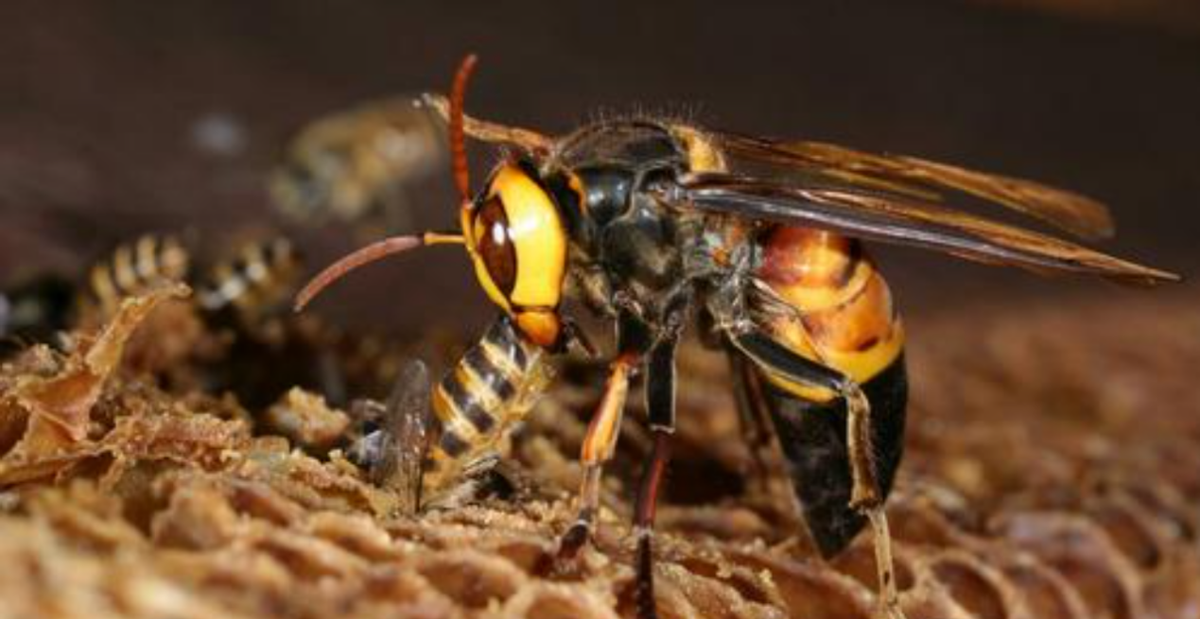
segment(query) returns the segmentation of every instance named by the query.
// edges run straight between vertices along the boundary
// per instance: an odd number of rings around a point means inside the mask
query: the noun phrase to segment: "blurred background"
[[[0,285],[44,271],[80,274],[87,261],[142,232],[188,230],[206,244],[221,245],[245,229],[284,225],[270,207],[265,178],[290,135],[307,120],[366,99],[445,88],[459,59],[472,50],[482,57],[466,106],[477,116],[559,134],[600,113],[645,110],[687,113],[703,124],[743,132],[829,141],[869,150],[908,153],[1072,188],[1112,205],[1120,234],[1104,250],[1189,275],[1199,263],[1200,171],[1200,5],[1191,0],[954,0],[715,3],[439,3],[180,0],[172,2],[63,0],[55,2],[9,1],[0,6]],[[435,321],[482,323],[491,312],[461,252],[443,248],[376,267],[348,281],[339,294],[354,315],[404,331]],[[1039,278],[915,251],[884,249],[880,260],[909,312],[952,311],[962,299],[1010,301],[1052,294],[1139,295],[1099,281]],[[332,224],[297,232],[314,268],[361,242],[350,230]],[[446,175],[412,204],[422,222],[454,225],[454,201]],[[471,152],[476,168],[485,168],[495,155],[480,147]]]

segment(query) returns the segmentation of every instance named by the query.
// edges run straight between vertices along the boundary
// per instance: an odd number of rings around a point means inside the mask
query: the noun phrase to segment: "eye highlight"
[[[476,247],[487,271],[496,287],[506,296],[511,294],[515,286],[517,277],[517,262],[516,249],[509,235],[509,223],[502,202],[498,196],[493,196],[486,201],[476,217],[474,234],[476,242]]]

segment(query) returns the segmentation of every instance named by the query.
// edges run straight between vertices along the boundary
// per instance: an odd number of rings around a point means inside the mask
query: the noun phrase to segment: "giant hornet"
[[[675,424],[675,352],[683,329],[697,318],[733,357],[738,390],[749,415],[772,420],[808,530],[823,556],[837,555],[868,525],[873,534],[882,608],[889,617],[901,617],[884,506],[901,458],[908,390],[904,358],[905,333],[888,286],[864,248],[864,240],[922,247],[981,262],[1017,266],[1035,271],[1091,274],[1126,283],[1151,284],[1180,279],[1176,275],[1105,255],[1074,243],[955,210],[943,202],[951,191],[976,196],[1092,241],[1112,234],[1114,225],[1105,207],[1089,198],[1028,181],[986,174],[912,157],[872,155],[829,144],[773,140],[708,130],[688,123],[641,118],[598,121],[557,138],[464,116],[462,100],[476,57],[468,56],[457,71],[449,101],[431,95],[425,100],[448,118],[454,178],[461,196],[460,231],[389,237],[345,257],[315,277],[297,298],[297,310],[344,273],[383,256],[428,245],[464,245],[484,292],[502,311],[485,335],[433,389],[430,445],[402,444],[399,456],[425,476],[411,488],[433,502],[458,476],[489,458],[547,384],[547,360],[577,343],[587,344],[562,307],[565,296],[578,300],[615,326],[616,349],[603,395],[582,444],[583,476],[577,499],[578,517],[562,537],[561,554],[568,558],[588,540],[599,502],[602,468],[613,455],[631,377],[644,371],[646,407],[654,442],[635,503],[639,616],[653,618],[652,525]],[[464,134],[506,150],[477,195],[470,192]]]

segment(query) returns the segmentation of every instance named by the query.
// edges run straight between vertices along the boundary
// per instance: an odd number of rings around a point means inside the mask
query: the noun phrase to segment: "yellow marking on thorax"
[[[693,127],[685,125],[673,125],[670,129],[675,138],[683,143],[688,159],[689,170],[697,173],[714,172],[723,172],[728,169],[722,152],[702,132]]]

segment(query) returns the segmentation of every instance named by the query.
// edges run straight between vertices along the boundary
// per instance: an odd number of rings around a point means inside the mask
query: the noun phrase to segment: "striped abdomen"
[[[299,272],[300,260],[292,243],[286,238],[278,237],[269,241],[249,244],[241,249],[234,258],[217,264],[212,268],[196,293],[199,306],[206,312],[213,313],[230,310],[247,320],[253,321],[260,314],[273,311],[286,303],[294,292],[295,279]]]
[[[167,282],[182,282],[196,286],[195,298],[199,309],[210,316],[222,315],[229,311],[250,325],[264,314],[274,311],[285,304],[294,290],[295,279],[299,272],[299,258],[291,242],[281,237],[245,246],[231,259],[219,263],[201,275],[196,274],[189,251],[173,236],[146,235],[131,243],[118,246],[108,260],[96,264],[90,272],[88,291],[83,304],[93,306],[101,320],[113,314],[124,297],[142,295]]]
[[[903,349],[904,333],[887,284],[864,253],[860,242],[829,232],[793,227],[777,227],[762,240],[761,260],[755,273],[759,284],[767,288],[757,301],[761,324],[777,340],[803,356],[840,371],[862,384],[884,371],[899,357]],[[808,399],[823,401],[832,396],[830,392],[804,388],[773,377],[772,382]]]
[[[771,230],[760,242],[761,258],[755,274],[760,293],[753,298],[757,322],[777,341],[805,357],[842,372],[859,384],[869,406],[869,438],[870,460],[881,499],[888,497],[903,453],[908,387],[903,355],[904,331],[894,310],[888,286],[865,255],[859,242],[831,233],[807,229],[782,227]],[[866,515],[852,505],[854,486],[847,402],[831,391],[811,387],[759,368],[749,369],[745,385],[760,385],[759,377],[769,383],[759,390],[747,389],[749,403],[771,418],[779,443],[789,463],[788,470],[810,534],[824,556],[831,557],[842,551],[867,523]]]
[[[123,297],[143,294],[156,287],[168,282],[186,281],[190,267],[190,255],[177,238],[146,235],[131,244],[120,245],[114,252],[110,260],[96,264],[92,269],[89,278],[89,301],[93,302],[104,316],[112,314],[120,304]]]
[[[467,351],[454,368],[443,377],[432,394],[432,406],[436,424],[423,485],[427,496],[435,496],[460,481],[464,472],[491,460],[503,448],[502,444],[526,415],[549,384],[553,371],[544,350],[518,333],[507,316],[502,316],[493,323],[481,339]]]

